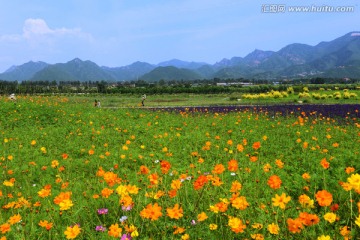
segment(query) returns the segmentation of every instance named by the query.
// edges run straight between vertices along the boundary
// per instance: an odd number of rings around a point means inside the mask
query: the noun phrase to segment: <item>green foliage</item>
[[[65,97],[20,96],[15,104],[4,97],[0,98],[2,105],[0,117],[1,138],[0,161],[2,180],[0,187],[0,202],[2,209],[0,225],[4,224],[17,214],[21,215],[21,222],[14,222],[9,232],[0,233],[8,239],[65,239],[64,230],[78,223],[82,231],[75,239],[114,239],[107,234],[110,227],[116,223],[122,230],[122,234],[138,231],[138,239],[179,239],[187,234],[192,239],[225,239],[252,238],[256,233],[267,239],[315,239],[322,235],[329,235],[334,238],[342,238],[339,228],[348,227],[353,238],[360,234],[355,221],[358,216],[357,204],[360,200],[360,195],[354,190],[346,191],[339,182],[348,183],[360,166],[358,160],[359,126],[358,119],[345,119],[341,121],[304,112],[298,115],[294,113],[284,116],[277,112],[272,115],[264,111],[247,111],[228,113],[165,112],[134,108],[96,108],[92,106],[93,97]],[[288,226],[288,219],[296,219],[304,212],[316,215],[320,221],[312,226],[304,226],[299,233],[292,233]],[[162,207],[160,219],[152,221],[140,215],[149,203],[157,203]],[[54,201],[63,192],[71,192],[70,199],[73,205],[68,210],[60,210],[61,206]],[[316,195],[320,190],[327,190],[332,196],[331,204],[322,207]],[[274,197],[283,193],[291,198],[284,208],[273,205]],[[183,216],[177,220],[167,215],[176,203],[183,209]],[[244,232],[235,233],[228,224],[233,217],[241,221]],[[131,209],[124,210],[124,187],[132,200]],[[238,197],[245,197],[248,205],[239,210],[234,200]],[[270,187],[269,178],[275,175],[282,179],[278,187]],[[270,223],[279,225],[279,234],[272,234],[267,230]],[[332,224],[324,219],[325,214],[332,212],[338,217]],[[208,180],[200,189],[195,189],[195,183],[201,176]],[[175,195],[171,198],[169,191],[174,190],[173,181],[182,182]],[[54,224],[49,230],[38,225],[44,219]],[[299,197],[307,195],[310,199],[307,206],[300,203]],[[239,167],[229,170],[230,160],[236,161]],[[234,181],[242,184],[240,189],[231,191]],[[207,219],[199,222],[198,215],[202,212],[206,213]],[[157,174],[158,183],[151,182],[151,174]],[[108,214],[97,214],[100,208],[107,208]],[[40,192],[45,189],[51,189],[51,194],[46,196]],[[104,232],[94,230],[101,225],[108,229]],[[107,189],[115,191],[107,197],[103,192]],[[217,224],[217,230],[210,230],[209,224]],[[175,234],[175,230],[184,228],[184,232]],[[127,220],[121,223],[119,219],[127,215]],[[142,172],[141,167],[146,167],[149,172]],[[95,99],[107,99],[100,95]],[[282,92],[272,92],[276,95]]]

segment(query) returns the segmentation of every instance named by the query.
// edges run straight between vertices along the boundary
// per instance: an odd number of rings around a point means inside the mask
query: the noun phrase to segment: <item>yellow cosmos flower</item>
[[[215,230],[219,227],[215,224],[210,224],[209,227],[210,230]]]
[[[66,231],[64,231],[65,236],[66,234],[66,239],[74,239],[80,234],[81,230],[81,229],[78,225],[74,225],[74,226],[67,227]]]
[[[70,209],[73,205],[72,201],[70,199],[66,199],[64,200],[59,203],[60,209],[61,210],[66,210]]]
[[[279,231],[280,229],[278,225],[274,223],[272,223],[267,226],[267,230],[272,234],[276,234],[275,235],[279,234]]]
[[[324,216],[324,219],[330,223],[332,223],[336,221],[337,215],[335,213],[329,212],[330,213],[326,213]]]

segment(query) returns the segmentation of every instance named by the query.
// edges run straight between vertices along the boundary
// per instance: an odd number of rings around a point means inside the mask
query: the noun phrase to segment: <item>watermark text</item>
[[[285,4],[263,4],[261,7],[261,12],[264,13],[283,13],[287,12],[296,13],[348,13],[356,11],[354,6],[341,6],[321,5],[293,6],[289,6]]]

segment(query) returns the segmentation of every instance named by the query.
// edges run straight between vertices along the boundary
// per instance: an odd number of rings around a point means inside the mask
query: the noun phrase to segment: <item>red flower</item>
[[[206,176],[202,175],[200,176],[194,181],[193,185],[195,190],[199,190],[200,189],[208,182],[208,178]]]
[[[260,148],[261,147],[261,143],[259,142],[255,142],[255,144],[254,142],[252,146],[254,150],[256,150]]]

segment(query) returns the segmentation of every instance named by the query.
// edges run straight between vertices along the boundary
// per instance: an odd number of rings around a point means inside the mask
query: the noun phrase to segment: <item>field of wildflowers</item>
[[[359,119],[351,114],[341,120],[308,112],[288,112],[288,114],[270,114],[266,110],[252,111],[248,109],[234,112],[190,112],[186,110],[173,112],[131,108],[117,109],[93,108],[90,100],[74,102],[65,97],[20,96],[15,104],[5,97],[1,98],[0,123],[1,137],[0,162],[1,175],[0,198],[0,239],[220,239],[357,239],[360,235],[360,126]]]

